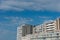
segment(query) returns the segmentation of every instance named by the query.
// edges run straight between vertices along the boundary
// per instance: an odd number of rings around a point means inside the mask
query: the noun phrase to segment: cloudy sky
[[[16,40],[16,31],[18,30],[16,30],[18,26],[24,23],[35,25],[41,24],[45,21],[50,20],[54,20],[59,17],[60,17],[60,0],[0,0],[0,40]]]

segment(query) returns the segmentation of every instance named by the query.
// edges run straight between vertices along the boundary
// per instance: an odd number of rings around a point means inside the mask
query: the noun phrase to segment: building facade
[[[44,23],[45,31],[46,32],[55,32],[56,30],[56,21],[50,20]]]
[[[17,27],[17,40],[23,40],[25,38],[26,39],[27,36],[25,35],[32,34],[33,34],[33,28],[34,26],[27,24],[22,24],[21,26]],[[26,36],[26,37],[25,37],[25,36]]]
[[[34,26],[26,24],[23,25],[17,28],[17,40],[60,40],[60,18],[59,18],[55,20],[51,20],[47,21],[40,25]]]
[[[57,18],[56,23],[56,27],[57,31],[60,31],[60,18]]]
[[[55,20],[51,20],[44,23],[45,32],[59,32],[60,30],[60,18],[59,18]]]
[[[42,33],[44,31],[44,27],[43,26],[42,28],[43,24],[39,25],[37,25],[37,26],[33,28],[33,34]]]
[[[26,25],[22,26],[22,36],[24,36],[28,34],[32,34],[33,32],[33,26],[32,25],[24,24]]]

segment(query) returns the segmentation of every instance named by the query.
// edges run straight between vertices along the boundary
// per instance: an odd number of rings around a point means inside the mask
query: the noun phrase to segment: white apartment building
[[[60,40],[60,31],[59,33],[57,32],[53,33],[46,33],[38,34],[35,36],[34,34],[34,37],[31,37],[31,40]]]
[[[42,30],[45,30],[41,32],[39,32],[39,34],[36,35],[36,37],[32,37],[31,40],[60,40],[60,19],[57,19],[57,20],[50,20],[43,23],[43,25],[42,25]],[[36,30],[38,31],[38,30],[41,31],[41,30],[39,30],[41,28],[41,26],[38,25],[38,26],[36,26],[37,29]],[[35,35],[34,36],[35,36]]]
[[[60,18],[56,20],[51,20],[47,21],[40,25],[38,25],[34,27],[31,26],[33,25],[21,25],[21,26],[17,28],[17,40],[60,40]],[[23,27],[22,28],[22,26],[23,26]],[[32,31],[32,29],[33,29],[33,30]]]
[[[23,40],[21,39],[22,35],[22,26],[25,24],[22,25],[18,27],[17,28],[17,40]]]
[[[33,34],[40,33],[42,33],[44,30],[43,24],[39,25],[37,25],[37,26],[33,28]]]
[[[45,31],[46,32],[55,32],[56,30],[56,21],[50,20],[44,23]]]

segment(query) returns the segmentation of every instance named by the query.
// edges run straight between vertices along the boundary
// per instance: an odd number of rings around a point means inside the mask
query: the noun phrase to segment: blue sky
[[[50,20],[54,20],[59,17],[60,17],[60,0],[0,0],[0,40],[16,40],[16,36],[17,28],[18,26],[24,23],[35,25],[41,24],[45,21]]]

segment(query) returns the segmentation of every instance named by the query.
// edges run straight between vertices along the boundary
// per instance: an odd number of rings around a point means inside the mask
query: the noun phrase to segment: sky
[[[18,26],[24,23],[34,25],[44,24],[42,23],[49,20],[54,20],[58,18],[59,16],[60,18],[60,0],[0,0],[0,40],[16,40],[17,28]]]

